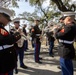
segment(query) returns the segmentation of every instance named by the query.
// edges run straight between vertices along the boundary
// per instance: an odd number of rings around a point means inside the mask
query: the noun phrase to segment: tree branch
[[[74,12],[76,9],[76,7],[73,3],[70,8],[72,11],[72,8]]]
[[[67,8],[66,7],[63,3],[62,0],[52,0],[57,6],[59,10],[64,12],[67,11],[73,11]]]
[[[47,13],[43,10],[41,4],[40,0],[38,0],[40,5],[40,8],[46,18],[45,21],[46,21],[47,24],[48,22],[46,19],[49,19],[48,18]]]

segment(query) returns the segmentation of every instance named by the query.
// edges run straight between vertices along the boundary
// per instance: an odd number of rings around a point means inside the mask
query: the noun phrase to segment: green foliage
[[[30,5],[32,6],[37,5],[35,6],[40,6],[42,4],[44,4],[42,3],[46,0],[29,0]]]
[[[13,7],[19,7],[17,1],[16,0],[12,0],[12,2],[11,2]]]
[[[19,7],[17,1],[18,0],[0,0],[0,3],[2,7],[8,8],[13,6],[14,7]]]
[[[39,17],[36,12],[31,13],[27,12],[24,12],[21,14],[18,15],[24,18],[26,18],[27,21],[32,21],[36,18],[40,18]]]

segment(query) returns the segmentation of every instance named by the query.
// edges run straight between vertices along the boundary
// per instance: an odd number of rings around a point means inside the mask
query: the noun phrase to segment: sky
[[[19,3],[18,1],[19,8],[13,8],[16,14],[17,17],[19,13],[20,14],[24,12],[25,11],[33,13],[31,12],[33,12],[35,8],[30,6],[28,2],[20,1]]]
[[[30,6],[30,4],[29,3],[24,1],[24,0],[18,2],[19,8],[13,8],[16,14],[17,17],[19,13],[20,14],[26,11],[26,12],[30,12],[30,13],[34,12],[35,8],[34,6]],[[46,8],[49,4],[49,0],[48,0],[43,4],[43,8],[44,6]]]

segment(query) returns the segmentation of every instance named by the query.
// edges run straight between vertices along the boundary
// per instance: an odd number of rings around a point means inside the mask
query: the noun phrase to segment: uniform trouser
[[[8,73],[2,74],[0,72],[0,75],[8,75]]]
[[[24,41],[24,45],[23,48],[25,52],[27,49],[27,40]]]
[[[35,48],[34,53],[34,57],[36,62],[39,61],[39,57],[40,51],[41,43],[35,43],[34,46],[34,50]]]
[[[53,53],[54,41],[50,41],[49,44],[49,53],[50,55],[53,54]]]
[[[28,40],[26,40],[26,49],[28,49]]]
[[[17,51],[17,57],[19,55],[20,66],[23,66],[24,65],[23,60],[24,56],[24,52],[23,48],[19,48]]]
[[[73,75],[73,65],[72,60],[68,59],[60,58],[60,64],[62,71],[62,75]]]
[[[8,75],[13,75],[13,70],[9,72]]]
[[[34,39],[32,38],[31,42],[33,49],[34,47]]]
[[[4,74],[0,74],[1,75],[13,75],[13,70],[9,72]]]

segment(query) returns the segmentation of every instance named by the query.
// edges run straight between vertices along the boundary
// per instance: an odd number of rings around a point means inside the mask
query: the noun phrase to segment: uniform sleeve
[[[21,38],[21,36],[18,32],[12,35],[10,34],[6,36],[2,36],[4,35],[0,34],[0,45],[2,46],[3,45],[7,45],[5,44],[9,45],[13,44]]]
[[[65,27],[61,29],[57,29],[55,35],[57,39],[62,38],[70,32],[71,28],[72,27],[68,25],[66,26]]]
[[[34,38],[36,37],[35,30],[35,28],[32,28],[31,31],[31,37]]]

